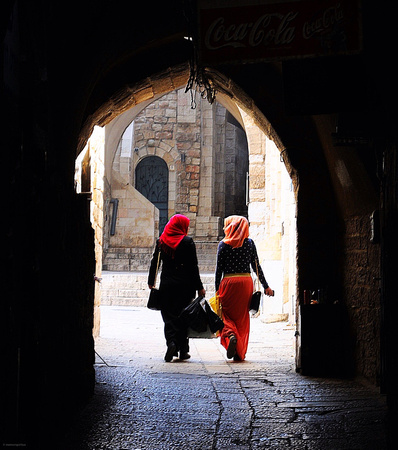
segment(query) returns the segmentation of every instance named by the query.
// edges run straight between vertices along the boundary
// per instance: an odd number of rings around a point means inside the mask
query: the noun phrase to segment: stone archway
[[[215,210],[214,185],[225,175],[217,174],[214,169],[216,162],[214,133],[207,133],[201,140],[200,155],[189,154],[183,140],[174,144],[169,141],[156,139],[152,131],[140,130],[144,139],[138,140],[136,148],[130,148],[128,167],[124,175],[116,173],[110,164],[114,160],[116,149],[120,153],[120,141],[125,130],[132,126],[136,118],[147,116],[146,109],[155,102],[165,103],[162,97],[170,92],[182,92],[175,99],[184,99],[181,105],[186,124],[195,120],[189,102],[189,95],[182,90],[169,90],[177,79],[181,82],[183,72],[188,78],[188,71],[171,69],[165,73],[146,79],[145,96],[142,84],[129,88],[129,94],[120,92],[120,101],[113,100],[112,105],[107,105],[108,114],[105,121],[105,175],[106,183],[105,218],[111,215],[109,208],[111,197],[123,194],[119,204],[122,223],[126,230],[124,238],[111,236],[111,243],[104,234],[104,270],[146,271],[154,242],[159,232],[159,210],[135,189],[135,168],[142,159],[154,155],[166,159],[171,179],[168,215],[178,212],[186,213],[191,218],[192,230],[197,243],[199,254],[205,253],[214,245],[208,264],[213,266],[206,271],[213,272],[217,242],[222,236],[222,222],[226,212]],[[219,73],[212,71],[212,77],[218,89],[217,101],[246,133],[249,146],[250,169],[248,173],[250,195],[249,216],[251,223],[251,233],[259,244],[259,254],[271,277],[276,280],[274,286],[278,294],[268,305],[266,313],[275,317],[289,317],[291,322],[295,322],[297,292],[295,206],[297,188],[296,175],[280,140],[268,121],[259,111],[251,100],[238,89],[230,79],[226,79]],[[289,209],[292,219],[283,220],[278,212],[276,222],[272,218],[276,200],[281,206],[282,190],[275,187],[279,200],[274,198],[271,192],[265,193],[265,179],[274,172],[272,160],[285,166],[291,179],[293,198],[294,209],[285,203],[283,215]],[[176,192],[176,182],[182,175],[200,181],[202,193],[199,197],[197,186],[191,185],[185,196],[183,191]],[[216,116],[215,109],[203,99],[200,104],[203,109],[203,121]],[[129,213],[126,209],[134,196],[134,205],[141,205],[143,213]],[[188,202],[185,207],[180,201],[184,196]],[[139,229],[140,224],[144,224],[143,237]],[[104,303],[108,304],[108,295],[104,293]],[[109,184],[111,178],[116,181],[116,185]],[[192,203],[192,195],[198,198]],[[156,121],[162,122],[160,115]],[[153,113],[148,114],[154,119]]]
[[[222,170],[218,172],[214,169],[217,159],[213,150],[219,143],[213,132],[205,134],[201,141],[200,153],[194,154],[199,148],[192,152],[192,147],[187,147],[182,131],[174,130],[180,136],[174,144],[169,140],[158,138],[163,134],[170,134],[170,128],[164,129],[161,124],[167,124],[169,119],[183,116],[184,130],[189,133],[189,124],[195,123],[196,112],[192,111],[189,102],[189,96],[183,89],[166,92],[163,97],[155,82],[152,87],[153,99],[149,99],[128,109],[106,125],[107,154],[104,161],[110,161],[113,153],[120,143],[116,145],[117,140],[125,140],[125,132],[132,126],[138,135],[134,138],[130,135],[131,147],[126,152],[128,169],[124,176],[124,190],[132,195],[132,190],[136,183],[134,175],[137,164],[152,155],[167,160],[170,176],[173,182],[168,186],[172,196],[169,200],[169,215],[175,212],[190,214],[197,245],[208,251],[210,245],[214,246],[214,253],[208,260],[212,266],[208,271],[213,273],[217,242],[222,236],[222,221],[226,214],[238,213],[230,209],[218,209],[213,183],[219,183],[225,176]],[[266,119],[248,110],[251,103],[245,99],[237,105],[233,96],[220,88],[217,101],[231,118],[225,121],[225,128],[229,122],[235,121],[236,126],[241,127],[249,142],[250,175],[248,188],[251,192],[250,199],[250,212],[253,236],[258,242],[262,260],[267,266],[271,278],[277,278],[279,282],[274,282],[278,297],[268,312],[273,315],[291,315],[294,322],[296,292],[295,221],[286,221],[282,224],[279,212],[272,236],[265,216],[272,217],[271,204],[265,205],[265,182],[266,174],[265,165],[275,161],[282,166],[279,151],[282,145]],[[137,265],[133,260],[139,254],[141,262],[143,251],[150,258],[153,243],[144,250],[142,240],[138,238],[138,230],[134,224],[137,237],[130,236],[124,245],[106,248],[105,270],[145,270],[148,265]],[[203,178],[200,182],[204,191],[201,196],[197,194],[198,188],[193,185],[184,193],[176,184],[176,180],[189,175],[192,180],[199,179],[205,171],[210,182]],[[207,101],[197,103],[203,110],[203,121],[218,117],[217,113]],[[171,112],[170,102],[179,102],[180,113]],[[208,218],[214,219],[214,229],[211,234],[200,234],[213,226]],[[115,170],[108,167],[104,172],[116,178]],[[143,125],[150,118],[152,126],[148,128]],[[182,204],[181,197],[189,198],[189,203]],[[259,215],[257,205],[266,213]],[[114,258],[118,253],[123,260],[118,261]],[[281,251],[282,246],[292,249],[289,251]],[[269,137],[276,139],[279,148]],[[229,188],[228,197],[233,193]],[[202,215],[195,214],[201,209]],[[126,216],[124,221],[133,219]],[[263,236],[267,230],[267,240]],[[285,265],[290,270],[282,270]],[[196,194],[197,200],[191,201]],[[188,137],[192,144],[193,137]],[[294,227],[289,233],[290,225]],[[120,202],[127,202],[124,198]],[[161,116],[167,111],[166,116]],[[259,124],[263,127],[260,131]]]
[[[113,126],[124,129],[145,106],[171,90],[185,87],[189,77],[189,66],[187,62],[145,78],[142,82],[125,86],[117,92],[88,118],[82,128],[79,138],[77,154],[79,154],[90,136],[95,125],[102,126],[110,124],[113,120],[117,119]],[[250,98],[232,80],[213,69],[209,71],[205,69],[213,83],[217,92],[217,99],[234,117],[237,121],[243,125],[243,121],[239,108],[251,116],[254,122],[276,145],[281,152],[286,149],[278,135],[270,123]],[[283,160],[290,175],[295,183],[295,171],[286,153]],[[110,165],[114,155],[108,155],[105,162],[105,173],[110,170]],[[119,131],[115,130],[117,135]]]
[[[325,156],[325,150],[330,143],[324,145],[320,139],[330,135],[323,131],[320,123],[312,117],[289,118],[280,108],[268,109],[266,104],[268,97],[263,95],[265,91],[251,93],[263,110],[270,112],[273,122],[283,137],[283,142],[270,123],[251,98],[236,85],[232,79],[212,70],[210,76],[218,91],[218,99],[222,102],[236,104],[231,109],[237,120],[242,121],[242,116],[236,112],[241,108],[251,119],[276,145],[291,178],[297,203],[297,253],[298,257],[297,286],[296,292],[298,297],[309,287],[329,286],[331,291],[330,298],[341,298],[342,292],[341,267],[338,266],[343,246],[339,241],[341,234],[336,201],[330,178],[330,173]],[[145,82],[126,86],[118,92],[107,102],[89,117],[80,137],[80,145],[84,144],[93,126],[97,123],[112,127],[112,120],[141,108],[141,102],[149,103],[171,89],[184,86],[188,77],[188,65],[182,65],[145,79]],[[267,66],[270,75],[275,75],[268,83],[277,82],[276,69]],[[275,101],[283,105],[283,100],[280,96],[280,90],[276,89],[278,95],[274,98],[267,92]],[[300,191],[299,189],[298,174],[300,172]],[[107,162],[105,162],[105,173],[107,170]],[[246,80],[241,80],[244,86]],[[317,214],[312,214],[315,209]]]

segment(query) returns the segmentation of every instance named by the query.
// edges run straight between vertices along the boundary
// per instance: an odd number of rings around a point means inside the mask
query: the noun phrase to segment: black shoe
[[[229,359],[234,357],[236,352],[237,339],[235,335],[232,334],[229,339],[229,342],[227,352],[227,358]]]
[[[185,360],[190,359],[191,355],[187,352],[180,352],[180,358],[178,359],[183,360]]]
[[[176,346],[174,342],[171,342],[168,346],[164,359],[167,362],[171,362],[173,358],[173,357],[176,353]]]

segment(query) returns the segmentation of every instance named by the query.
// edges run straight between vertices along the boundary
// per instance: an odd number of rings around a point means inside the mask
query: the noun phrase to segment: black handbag
[[[147,303],[147,307],[152,310],[161,310],[162,307],[161,294],[159,290],[155,288],[152,288],[150,292],[149,298]]]
[[[154,286],[151,290],[147,304],[147,308],[151,309],[152,310],[161,310],[162,308],[162,299],[161,292]],[[155,277],[155,286],[156,284],[156,280],[159,266],[160,256],[160,250],[159,248],[158,257],[156,270]]]
[[[253,292],[249,307],[249,311],[253,313],[257,313],[259,309],[260,305],[261,295],[261,291],[257,291]]]
[[[253,292],[251,300],[249,306],[249,310],[251,313],[255,314],[259,311],[261,298],[261,293],[259,285],[259,279],[258,272],[257,259],[256,262],[256,267],[257,281],[256,279],[257,285],[257,291]]]

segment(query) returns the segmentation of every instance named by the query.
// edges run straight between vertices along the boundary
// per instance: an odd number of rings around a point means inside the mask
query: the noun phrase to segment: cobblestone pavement
[[[360,381],[310,377],[297,374],[294,367],[294,329],[285,323],[263,324],[259,318],[251,319],[251,332],[246,362],[234,362],[227,359],[218,339],[190,339],[191,360],[164,363],[165,346],[160,313],[137,307],[101,307],[101,337],[96,340],[96,385],[94,397],[74,423],[61,448],[69,450],[104,449],[110,450],[133,449],[165,450],[178,449],[196,450],[239,449],[359,449],[386,449],[386,402],[376,389]]]

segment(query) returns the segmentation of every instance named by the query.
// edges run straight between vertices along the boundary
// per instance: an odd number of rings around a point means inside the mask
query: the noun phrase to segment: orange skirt
[[[250,330],[249,304],[253,293],[253,282],[250,274],[234,274],[223,278],[220,284],[218,292],[220,301],[222,306],[222,316],[224,323],[224,327],[221,333],[221,343],[227,350],[229,342],[229,337],[232,333],[237,337],[236,355],[242,360],[245,358],[247,350]]]

